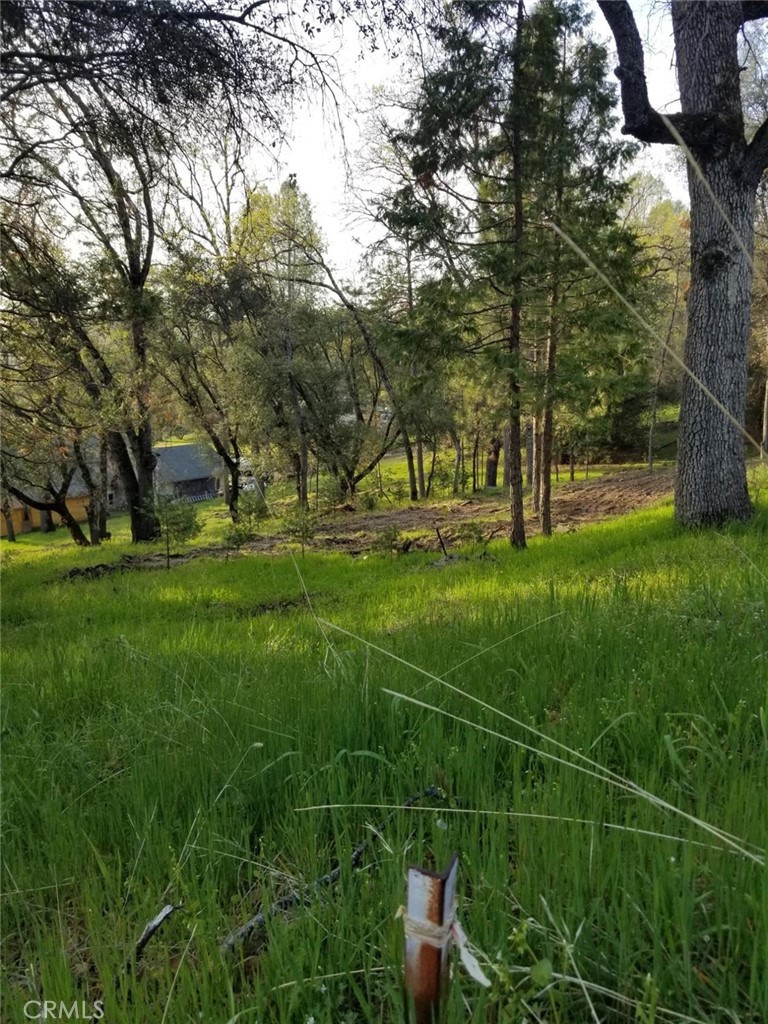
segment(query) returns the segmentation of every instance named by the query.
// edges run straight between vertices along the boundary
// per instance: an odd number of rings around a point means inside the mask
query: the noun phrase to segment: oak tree
[[[683,382],[678,447],[675,514],[681,525],[702,526],[749,518],[753,512],[747,488],[744,435],[756,193],[768,161],[768,119],[748,139],[741,94],[738,37],[747,22],[768,16],[768,4],[762,0],[723,0],[717,3],[672,2],[671,9],[681,110],[664,117],[650,105],[646,79],[643,44],[628,0],[598,0],[616,42],[625,134],[649,144],[684,145],[690,154],[687,173],[690,199],[690,286],[687,299],[688,327],[683,359],[689,372]]]

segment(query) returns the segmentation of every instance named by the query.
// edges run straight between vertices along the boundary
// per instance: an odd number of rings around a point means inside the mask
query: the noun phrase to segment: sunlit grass
[[[118,573],[93,580],[66,580],[65,571],[131,550],[114,541],[99,552],[18,544],[4,573],[4,1019],[19,1020],[29,998],[104,999],[108,1021],[168,1020],[349,1021],[401,1021],[399,974],[402,926],[394,918],[409,861],[444,866],[454,848],[461,850],[461,916],[471,938],[492,959],[495,984],[489,995],[456,976],[449,1020],[514,1020],[517,983],[547,1021],[579,1024],[593,1019],[581,988],[563,979],[554,983],[555,1002],[530,993],[529,967],[546,956],[557,975],[574,977],[574,961],[585,983],[705,1021],[761,1021],[768,1010],[768,894],[765,871],[695,824],[697,819],[733,834],[750,850],[764,850],[768,833],[768,644],[766,637],[768,506],[764,490],[754,524],[698,534],[677,530],[668,505],[530,545],[522,555],[495,541],[488,553],[434,569],[435,556],[341,556],[202,558],[170,568]],[[270,925],[269,941],[244,977],[218,957],[221,939],[266,901],[325,873],[339,861],[344,868],[338,889]],[[691,816],[683,819],[648,801],[508,741],[559,754],[530,728],[611,770]],[[396,814],[354,874],[347,867],[352,850],[388,812],[354,805],[395,805],[432,783],[446,788],[448,804]],[[128,986],[114,984],[145,923],[167,902],[184,904],[147,948],[145,972]],[[420,674],[406,662],[447,680],[526,726],[522,729]],[[591,997],[605,1021],[645,1019],[595,989]],[[384,694],[385,689],[433,706],[435,711]],[[360,638],[319,626],[314,615]],[[564,937],[580,934],[570,953]]]

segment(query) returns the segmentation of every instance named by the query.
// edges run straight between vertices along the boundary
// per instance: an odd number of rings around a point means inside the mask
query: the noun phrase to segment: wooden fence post
[[[454,922],[456,906],[456,891],[459,857],[455,852],[445,873],[438,874],[416,867],[408,868],[408,886],[405,916],[405,982],[406,998],[415,1024],[438,1024],[446,1001],[449,978],[449,956],[452,940],[451,930]]]

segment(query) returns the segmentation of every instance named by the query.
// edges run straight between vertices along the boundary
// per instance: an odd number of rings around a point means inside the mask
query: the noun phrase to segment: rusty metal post
[[[449,978],[449,954],[452,940],[451,929],[454,921],[456,905],[456,888],[459,858],[455,852],[445,873],[438,874],[416,867],[408,868],[408,886],[405,919],[406,946],[405,955],[405,983],[406,997],[415,1024],[438,1024],[446,1001]]]

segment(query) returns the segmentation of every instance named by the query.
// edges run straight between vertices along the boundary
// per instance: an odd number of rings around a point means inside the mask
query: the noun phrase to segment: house
[[[169,492],[177,497],[198,500],[214,497],[221,488],[226,474],[225,467],[222,461],[212,449],[198,444],[181,444],[157,447],[153,449],[157,459],[155,470],[155,485],[159,491]]]
[[[14,533],[18,535],[41,529],[43,513],[20,502],[15,497],[10,497],[8,501],[10,516]],[[6,516],[2,515],[0,519],[0,539],[8,535]]]
[[[60,525],[61,519],[57,513],[46,513],[20,502],[14,497],[9,497],[8,501],[11,521],[16,536],[42,529],[46,516],[50,515],[53,525]],[[82,523],[87,522],[87,508],[90,498],[78,472],[72,482],[66,500],[67,507],[77,522]],[[5,538],[8,534],[6,515],[0,515],[0,538]],[[34,498],[44,499],[43,491],[36,490],[30,495]]]
[[[215,497],[227,478],[224,464],[212,449],[198,444],[160,445],[152,450],[158,459],[155,469],[155,486],[160,491],[193,501]],[[9,498],[10,515],[16,535],[42,529],[46,513]],[[79,470],[74,476],[66,498],[67,507],[79,523],[87,522],[87,508],[90,498]],[[110,466],[107,494],[108,510],[112,513],[127,509],[127,501],[118,476]],[[7,537],[7,523],[4,515],[0,515],[0,538]],[[60,524],[60,517],[53,512],[52,519],[54,525]]]

